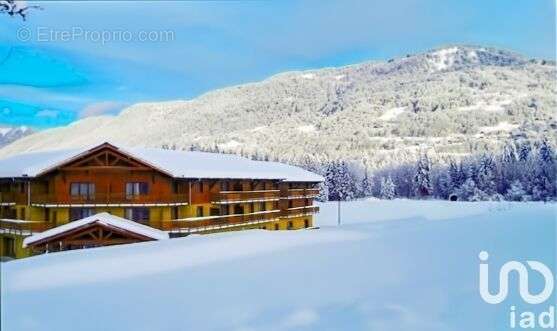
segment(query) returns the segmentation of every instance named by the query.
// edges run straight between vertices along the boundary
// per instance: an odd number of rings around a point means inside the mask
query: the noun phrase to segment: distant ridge
[[[528,58],[511,51],[475,46],[449,46],[423,53],[379,62],[356,64],[344,67],[282,73],[259,82],[215,90],[191,100],[136,104],[126,109],[120,115],[87,118],[64,127],[37,132],[0,149],[0,157],[28,151],[80,147],[107,140],[120,142],[129,146],[160,147],[183,149],[191,148],[240,154],[260,158],[266,157],[292,163],[319,162],[341,158],[358,162],[371,169],[412,159],[423,150],[430,150],[434,158],[457,157],[485,150],[497,149],[508,139],[536,139],[542,134],[555,143],[556,123],[554,113],[556,108],[555,62]]]

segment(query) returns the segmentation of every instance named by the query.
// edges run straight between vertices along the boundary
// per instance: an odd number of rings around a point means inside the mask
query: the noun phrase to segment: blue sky
[[[184,1],[120,2],[39,2],[44,10],[31,12],[27,21],[0,15],[0,124],[21,125],[43,128],[64,125],[83,117],[101,114],[114,114],[133,102],[191,98],[212,89],[259,80],[283,71],[337,66],[372,60],[381,60],[451,44],[473,44],[511,49],[530,57],[555,59],[555,0],[416,0],[368,1],[234,1],[188,2]],[[150,41],[139,40],[142,33],[161,35],[160,40]],[[102,33],[110,35],[103,44],[97,37]],[[64,39],[62,33],[71,35]]]

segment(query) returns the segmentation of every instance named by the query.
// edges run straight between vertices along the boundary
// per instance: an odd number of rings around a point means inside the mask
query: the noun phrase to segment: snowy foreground
[[[510,260],[539,260],[555,270],[556,204],[489,202],[478,203],[427,201],[383,201],[371,200],[343,203],[343,225],[336,227],[336,203],[322,204],[318,222],[321,229],[275,232],[258,230],[202,236],[123,246],[58,253],[2,264],[2,330],[340,330],[507,330],[509,305],[515,305],[519,309],[537,310],[526,306],[516,294],[516,279],[512,280],[508,300],[498,305],[490,305],[482,301],[478,291],[478,252],[488,250],[494,278],[501,265]],[[530,285],[533,293],[539,291],[539,279],[532,277]]]

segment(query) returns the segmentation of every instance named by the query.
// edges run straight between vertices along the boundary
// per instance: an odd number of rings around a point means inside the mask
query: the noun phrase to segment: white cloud
[[[113,112],[123,106],[123,104],[119,102],[111,101],[102,101],[104,102],[99,102],[87,105],[80,113],[80,117],[83,118],[93,116],[97,116]]]
[[[286,317],[283,323],[284,328],[288,329],[302,327],[311,325],[318,321],[319,317],[318,313],[312,309],[303,309],[294,312]]]

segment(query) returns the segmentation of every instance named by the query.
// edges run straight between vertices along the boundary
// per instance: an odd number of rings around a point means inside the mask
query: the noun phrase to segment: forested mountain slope
[[[236,153],[259,158],[271,158],[298,164],[327,162],[336,159],[352,161],[374,169],[415,159],[426,149],[432,159],[442,159],[448,156],[460,156],[480,151],[498,149],[511,137],[516,139],[548,137],[551,142],[555,142],[556,108],[555,63],[542,60],[530,60],[512,52],[488,48],[459,46],[440,49],[383,62],[362,63],[345,67],[283,73],[260,82],[220,89],[191,100],[136,104],[124,110],[118,116],[85,118],[68,126],[35,133],[0,149],[0,157],[20,152],[83,146],[106,140],[133,146],[148,146],[187,149],[191,148]]]

